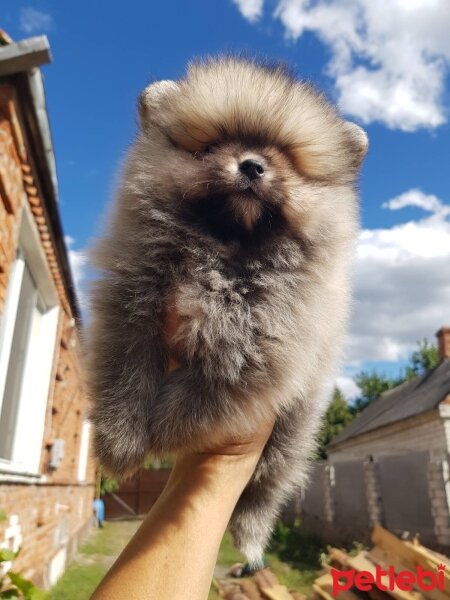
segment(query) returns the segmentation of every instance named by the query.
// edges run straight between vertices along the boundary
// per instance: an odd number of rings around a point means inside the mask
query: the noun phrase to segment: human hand
[[[275,415],[255,424],[252,433],[227,436],[211,434],[202,448],[178,456],[167,485],[141,526],[92,597],[93,600],[120,600],[125,596],[131,600],[202,600],[207,597],[221,539],[237,502],[252,475],[273,427]],[[178,328],[179,318],[174,309],[166,315],[164,334],[169,352],[169,371],[179,367],[176,348],[172,342]]]
[[[250,434],[236,435],[222,439],[219,431],[216,436],[212,435],[203,449],[194,453],[190,453],[179,457],[177,464],[182,463],[184,469],[187,462],[201,462],[205,463],[206,459],[210,459],[211,464],[219,465],[220,461],[228,464],[241,465],[243,474],[250,470],[250,477],[274,426],[275,415],[267,417],[259,423],[255,423],[254,431]],[[167,301],[163,324],[163,337],[169,356],[167,372],[169,373],[180,367],[179,348],[176,339],[177,332],[181,322],[181,318],[176,308],[176,298],[173,292]]]
[[[91,600],[121,600],[125,596],[131,600],[203,600],[207,598],[221,539],[237,502],[252,474],[273,426],[273,421],[269,419],[255,427],[255,432],[251,435],[231,437],[218,443],[213,440],[203,449],[179,456],[164,490],[135,535],[93,595]]]

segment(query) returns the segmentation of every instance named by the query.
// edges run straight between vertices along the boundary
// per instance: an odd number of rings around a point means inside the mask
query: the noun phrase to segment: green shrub
[[[119,487],[119,481],[114,478],[108,477],[102,473],[100,480],[100,496],[104,496],[107,493],[112,493],[116,491]]]
[[[47,600],[48,594],[38,588],[29,580],[25,578],[18,572],[10,570],[4,575],[0,576],[0,599],[10,599],[17,598],[27,600]],[[3,564],[14,561],[17,557],[20,551],[15,552],[8,549],[0,549],[0,570]]]
[[[316,569],[321,567],[321,557],[324,551],[324,546],[319,536],[313,533],[306,532],[301,529],[299,521],[294,526],[290,527],[278,521],[275,528],[269,548],[269,552],[275,553],[281,560],[300,569]]]

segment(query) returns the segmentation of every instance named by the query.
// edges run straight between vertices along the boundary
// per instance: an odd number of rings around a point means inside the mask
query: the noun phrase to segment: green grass
[[[316,536],[304,533],[300,528],[289,528],[279,523],[275,531],[269,551],[266,555],[267,564],[283,585],[290,589],[302,592],[307,595],[311,593],[312,584],[317,576],[318,571],[321,567],[320,561],[323,550],[321,542]],[[222,540],[217,561],[220,565],[230,566],[237,562],[245,562],[243,555],[234,548],[231,536],[227,533]],[[212,587],[208,600],[219,600],[220,596]]]
[[[77,558],[71,563],[55,586],[50,591],[50,600],[88,600],[110,567],[115,558],[121,551],[139,525],[140,521],[105,522],[104,528],[93,532],[87,542],[81,546]]]
[[[81,546],[79,556],[69,566],[59,581],[50,592],[50,600],[88,600],[116,557],[134,533],[140,523],[135,521],[107,522],[104,529],[95,531],[87,542]],[[301,528],[288,528],[279,524],[275,532],[269,552],[266,556],[268,564],[281,583],[290,589],[295,589],[308,595],[311,591],[311,586],[320,567],[320,556],[323,549],[319,539],[313,536],[303,533]],[[217,563],[228,568],[236,562],[245,562],[245,558],[233,547],[231,535],[227,533],[222,540]],[[213,587],[209,595],[209,600],[221,600],[218,594]]]
[[[231,535],[228,533],[226,533],[222,541],[219,551],[217,563],[221,565],[227,566],[231,567],[234,563],[241,562],[246,562],[245,557],[235,548],[233,544]]]
[[[278,522],[273,535],[267,558],[272,569],[279,579],[281,583],[292,589],[302,592],[307,595],[311,593],[311,587],[321,567],[321,560],[325,550],[323,542],[317,535],[303,531],[299,522],[291,528]]]
[[[95,535],[90,538],[88,542],[81,546],[80,551],[82,554],[91,555],[114,556],[122,549],[132,536],[140,524],[140,521],[130,520],[131,521],[111,522],[106,522],[103,528],[98,530]]]
[[[108,569],[108,564],[94,563],[90,565],[71,564],[62,577],[50,592],[50,600],[88,600],[97,586],[100,582]]]
[[[211,587],[208,597],[208,600],[221,600],[221,597],[214,587]]]
[[[217,562],[217,564],[224,566],[229,567],[238,562],[245,562],[244,556],[233,546],[231,534],[226,533],[222,540],[219,551]],[[212,584],[209,595],[207,600],[219,600],[221,598],[216,590]]]
[[[289,589],[295,590],[303,593],[307,595],[311,593],[312,585],[317,576],[318,569],[306,567],[298,568],[292,566],[282,561],[273,553],[269,553],[267,556],[268,564],[281,583]]]

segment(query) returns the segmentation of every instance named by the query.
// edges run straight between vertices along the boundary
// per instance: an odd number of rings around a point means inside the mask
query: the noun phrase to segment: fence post
[[[381,488],[379,478],[378,464],[371,455],[364,462],[364,473],[369,516],[371,526],[378,524],[383,524],[384,517],[382,505]]]
[[[325,517],[327,522],[332,525],[334,521],[335,510],[334,503],[334,497],[335,473],[335,467],[331,464],[327,464],[323,471],[324,483],[324,503]]]
[[[428,487],[434,521],[434,527],[436,538],[438,543],[444,546],[450,546],[450,474],[449,455],[439,458],[437,457],[433,460],[430,459],[428,473]]]

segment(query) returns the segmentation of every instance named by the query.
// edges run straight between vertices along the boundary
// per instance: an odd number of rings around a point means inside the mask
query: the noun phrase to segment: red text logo
[[[333,596],[337,597],[339,592],[348,590],[354,587],[361,591],[370,591],[375,587],[382,591],[393,591],[397,589],[404,591],[412,591],[414,587],[426,592],[437,589],[444,592],[444,571],[447,565],[441,564],[436,571],[426,570],[419,565],[416,572],[406,570],[398,571],[396,574],[394,567],[390,566],[387,570],[382,569],[379,564],[375,566],[375,573],[362,570],[358,572],[354,569],[346,570],[331,569],[331,573],[333,582]]]

